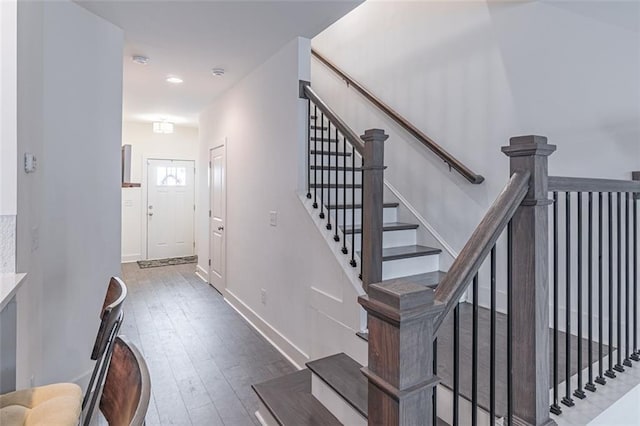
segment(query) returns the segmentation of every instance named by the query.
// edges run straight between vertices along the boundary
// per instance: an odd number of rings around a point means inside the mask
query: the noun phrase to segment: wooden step
[[[406,230],[417,229],[420,225],[415,224],[396,222],[391,223],[387,223],[383,224],[383,231],[393,231]],[[340,227],[344,234],[355,234],[362,233],[362,225],[355,225],[357,226]]]
[[[320,188],[341,189],[346,189],[344,188],[350,189],[354,188],[355,189],[360,189],[362,188],[362,184],[344,184],[328,183],[320,184],[312,183],[311,185],[310,183],[310,188]]]
[[[362,204],[357,203],[355,204],[331,204],[326,207],[329,209],[355,209],[360,209],[362,208]],[[385,203],[383,204],[383,208],[395,208],[399,207],[399,203],[395,202],[391,202],[389,203]]]
[[[252,385],[254,391],[276,421],[282,426],[337,426],[342,424],[311,394],[311,372],[306,369],[261,383]]]
[[[357,362],[344,353],[341,353],[306,363],[307,367],[357,411],[363,416],[367,417],[367,393],[368,382],[366,378],[359,370],[363,367]]]
[[[337,139],[333,138],[328,138],[316,137],[312,135],[309,139],[313,142],[320,142],[337,143],[338,141]]]
[[[328,127],[324,126],[325,127],[311,125],[310,128],[312,130],[322,130],[324,131],[328,130]]]
[[[440,249],[436,248],[419,245],[410,245],[408,246],[404,246],[383,248],[383,262],[388,261],[411,258],[438,254],[442,253]],[[356,253],[360,256],[360,252]]]
[[[309,155],[328,155],[349,157],[353,155],[349,152],[337,152],[311,150]]]

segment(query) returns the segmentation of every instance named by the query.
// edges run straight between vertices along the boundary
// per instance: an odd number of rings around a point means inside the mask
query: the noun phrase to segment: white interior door
[[[225,242],[226,196],[226,169],[225,146],[223,145],[210,150],[210,240],[209,281],[216,289],[222,293],[225,287],[225,254],[226,249]]]
[[[150,160],[147,163],[147,259],[158,259],[187,256],[193,255],[195,250],[194,237],[194,194],[195,168],[194,161],[174,160]]]

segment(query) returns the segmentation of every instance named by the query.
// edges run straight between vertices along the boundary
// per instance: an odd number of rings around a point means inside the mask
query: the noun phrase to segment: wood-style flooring
[[[235,426],[258,425],[254,413],[260,404],[250,385],[293,372],[295,368],[226,303],[218,292],[195,275],[195,264],[141,269],[133,262],[122,266],[122,277],[130,290],[125,305],[125,319],[120,333],[130,337],[143,353],[150,371],[152,387],[152,396],[146,420],[147,425],[213,425]]]

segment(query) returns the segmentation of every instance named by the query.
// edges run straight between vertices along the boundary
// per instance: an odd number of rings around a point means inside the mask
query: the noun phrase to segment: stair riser
[[[256,417],[263,426],[279,426],[279,424],[262,401],[259,401],[259,409],[255,413]]]
[[[403,246],[414,245],[416,244],[417,233],[415,229],[408,230],[388,231],[383,232],[383,248],[387,248]],[[357,251],[360,251],[362,234],[355,234],[355,246]],[[347,234],[348,241],[351,241],[351,235]]]
[[[345,225],[344,219],[346,219],[346,225],[348,226],[352,225],[354,220],[356,225],[360,225],[362,222],[362,209],[355,209],[355,218],[352,218],[352,209],[346,209],[346,218],[343,218],[343,209],[338,209],[338,223],[340,227]],[[395,207],[383,208],[383,223],[397,222],[397,208]],[[336,210],[332,209],[332,217],[336,217]]]
[[[437,393],[437,416],[449,424],[453,424],[453,392],[445,386],[439,385]],[[470,401],[460,396],[459,401],[459,408],[458,412],[459,418],[459,424],[464,425],[470,425],[472,418],[472,406]],[[478,426],[490,426],[490,417],[488,412],[480,408],[477,411]],[[501,418],[497,418],[495,424],[497,426],[501,426],[504,424]]]
[[[439,270],[439,255],[429,255],[427,256],[423,256],[383,262],[383,280],[398,278],[405,276],[414,275]]]
[[[312,373],[312,395],[319,401],[342,423],[349,426],[367,426],[367,419],[358,412],[337,393],[321,379],[316,375]]]

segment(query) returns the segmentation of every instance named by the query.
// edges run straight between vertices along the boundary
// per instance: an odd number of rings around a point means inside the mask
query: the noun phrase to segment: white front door
[[[147,259],[158,259],[187,256],[193,255],[195,250],[194,237],[194,194],[195,168],[194,161],[174,160],[147,160]]]
[[[210,150],[210,256],[209,281],[217,290],[223,293],[225,286],[225,239],[226,199],[226,169],[225,146],[223,145]]]

